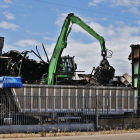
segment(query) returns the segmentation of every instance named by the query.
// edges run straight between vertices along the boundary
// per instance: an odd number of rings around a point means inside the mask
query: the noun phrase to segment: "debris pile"
[[[21,77],[22,83],[35,84],[46,84],[46,80],[48,77],[48,73],[47,73],[49,68],[50,62],[47,55],[44,45],[42,44],[43,49],[45,53],[47,59],[47,63],[42,59],[36,45],[36,49],[37,53],[33,50],[29,51],[25,51],[21,52],[14,50],[9,51],[5,53],[1,54],[0,61],[0,76],[15,76],[13,77],[19,76]],[[103,55],[104,56],[99,65],[96,69],[95,66],[90,74],[76,74],[76,71],[77,65],[74,61],[74,57],[66,56],[68,57],[61,57],[66,64],[66,67],[65,64],[61,65],[61,72],[59,69],[59,74],[57,71],[57,75],[63,78],[60,79],[62,80],[58,80],[58,76],[56,85],[79,85],[100,86],[124,86],[128,87],[132,86],[132,78],[127,73],[121,76],[115,76],[114,78],[115,70],[109,63],[105,56]],[[33,59],[29,59],[29,53],[32,53],[40,59],[40,61],[37,61]],[[4,38],[1,38],[1,49],[2,51],[4,40]],[[64,76],[68,75],[69,77],[69,74],[73,75],[69,78]],[[71,72],[72,70],[73,74],[69,73],[68,74],[69,71]],[[59,62],[58,65],[60,65]]]
[[[112,82],[114,86],[120,86],[131,87],[132,85],[132,77],[127,73],[126,73],[121,76],[116,76],[114,77]]]
[[[95,86],[103,86],[101,85],[106,86],[116,86],[127,87],[131,87],[132,85],[132,77],[127,73],[126,73],[121,76],[114,76],[112,81],[109,83],[104,83],[97,80],[93,74],[92,76],[88,74],[79,74],[77,75],[80,81],[81,80],[85,79],[87,81],[88,85]]]
[[[31,59],[29,59],[28,53],[32,53],[32,50],[31,52],[27,51],[20,52],[13,50],[12,50],[5,53],[0,57],[7,58],[5,61],[2,59],[0,59],[1,62],[5,64],[1,66],[2,71],[0,71],[0,76],[21,76],[22,82],[25,83],[35,83],[35,82],[39,83],[39,81],[44,73],[46,73],[48,69],[49,64],[48,63],[41,60],[42,61],[38,61]],[[6,73],[4,72],[5,70],[6,72]]]
[[[2,54],[1,58],[6,58],[4,59],[0,59],[0,63],[2,64],[0,67],[0,76],[21,76],[22,81],[23,83],[34,84],[32,83],[40,84],[40,81],[44,75],[47,76],[48,66],[49,68],[49,64],[48,62],[44,62],[39,55],[35,54],[36,55],[41,59],[41,61],[37,61],[32,59],[29,59],[28,53],[36,53],[32,51],[24,51],[20,53],[20,52],[13,50],[7,52]],[[115,70],[109,65],[106,65],[102,66],[98,66],[96,69],[94,68],[91,74],[76,74],[73,78],[72,80],[67,81],[63,81],[57,84],[60,84],[81,85],[100,86],[102,85],[105,86],[120,86],[131,87],[132,85],[132,80],[131,76],[126,73],[124,75],[120,76],[114,76],[113,78],[114,72]],[[110,74],[110,79],[113,79],[108,83],[107,81],[110,80],[105,78],[107,74]],[[108,72],[108,68],[110,70],[109,73],[106,73],[106,68]],[[93,71],[95,71],[94,74],[93,73],[92,75]],[[100,75],[103,74],[105,75]]]

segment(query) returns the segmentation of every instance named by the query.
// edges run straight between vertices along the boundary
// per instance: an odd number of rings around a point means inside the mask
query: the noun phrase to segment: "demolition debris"
[[[104,56],[104,58],[100,63],[98,67],[94,67],[91,73],[92,74],[78,74],[75,72],[82,72],[80,71],[74,71],[77,69],[77,65],[74,61],[74,57],[70,57],[69,55],[64,57],[61,57],[59,63],[58,61],[59,69],[57,69],[57,74],[58,76],[55,84],[60,85],[81,85],[98,86],[102,86],[100,85],[107,86],[120,86],[131,87],[132,85],[132,78],[127,73],[121,76],[114,76],[115,70],[109,63],[107,59]],[[43,49],[47,59],[47,63],[42,59],[36,45],[36,49],[37,53],[33,50],[29,51],[28,50],[21,52],[15,50],[11,50],[2,54],[1,53],[0,62],[0,76],[10,76],[14,77],[19,76],[21,77],[22,83],[29,84],[46,84],[46,80],[48,76],[48,71],[50,63],[44,45],[42,44]],[[29,53],[32,53],[40,59],[40,61],[37,61],[33,59],[29,59]],[[4,38],[2,36],[0,39],[0,50],[2,51],[3,46],[4,42]],[[65,77],[66,73],[68,77],[70,75],[73,77],[69,78]],[[113,52],[109,53],[112,55]],[[58,77],[60,76],[58,75],[62,76],[64,77]]]
[[[12,50],[5,53],[3,53],[0,59],[1,66],[0,67],[0,76],[20,76],[22,80],[23,83],[31,83],[29,84],[36,83],[40,83],[40,79],[41,79],[43,74],[47,72],[49,64],[46,62],[44,62],[42,58],[33,51],[26,51],[20,52],[13,50]],[[28,53],[33,53],[40,58],[40,61],[32,60],[34,59],[29,59]]]
[[[20,52],[13,50],[3,53],[0,59],[1,66],[0,69],[0,76],[21,76],[22,82],[27,84],[40,84],[41,82],[42,77],[44,77],[44,75],[46,79],[49,64],[48,62],[44,62],[40,56],[37,58],[40,58],[40,61],[37,61],[33,59],[29,59],[28,53],[34,53],[35,55],[34,51],[26,51]],[[104,67],[99,66],[95,69],[92,71],[95,71],[94,74],[75,74],[75,75],[72,80],[68,80],[68,81],[64,79],[61,81],[57,83],[60,84],[64,84],[69,85],[67,84],[74,85],[82,85],[99,86],[103,85],[104,86],[122,86],[131,87],[132,83],[132,79],[130,75],[127,74],[127,73],[121,76],[113,76],[114,69],[110,66],[108,65],[104,65]],[[106,77],[108,70],[106,73],[106,69],[109,69],[112,71],[110,77],[112,79],[109,84],[105,81],[108,80]],[[37,53],[36,56],[38,56]],[[102,72],[102,76],[101,74]]]

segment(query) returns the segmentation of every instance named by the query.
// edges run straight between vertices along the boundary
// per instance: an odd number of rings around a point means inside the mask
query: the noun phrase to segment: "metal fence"
[[[121,97],[109,97],[105,96],[103,97],[99,96],[83,97],[67,96],[69,97],[49,96],[39,96],[41,97],[35,96],[7,96],[1,95],[0,98],[0,124],[3,125],[31,125],[48,124],[69,123],[96,123],[96,115],[98,115],[99,119],[103,119],[114,118],[117,116],[119,118],[126,118],[132,114],[136,116],[137,110],[133,110],[129,108],[133,108],[137,109],[137,98],[132,97],[130,96],[124,97],[126,96]],[[126,100],[130,100],[130,104],[123,105],[123,99]],[[116,98],[117,98],[117,102],[116,103]],[[115,102],[112,101],[115,100]],[[116,106],[117,103],[117,108]]]
[[[78,98],[72,97],[56,97],[40,96],[38,99],[38,96],[5,96],[1,95],[0,98],[0,124],[3,125],[37,125],[48,124],[69,123],[94,123],[95,121],[95,111],[96,104],[95,106],[96,101],[96,97],[76,97]],[[71,102],[71,104],[68,103]],[[63,99],[63,104],[62,102]],[[84,101],[84,106],[83,104]]]
[[[122,129],[134,126],[135,128],[140,127],[139,125],[138,106],[137,107],[139,97],[137,95],[137,91],[130,88],[92,88],[70,87],[65,87],[55,88],[51,86],[49,87],[42,87],[44,88],[27,86],[21,89],[0,89],[0,126],[6,126],[10,125],[15,126],[24,125],[48,125],[65,124],[69,125],[70,124],[95,124],[96,129]]]
[[[140,97],[129,96],[125,96],[119,97],[118,96],[114,97],[108,96],[110,97],[104,97],[98,100],[100,108],[98,111],[99,115],[97,116],[99,116],[98,120],[99,120],[98,126],[98,130],[103,130],[122,129],[134,129],[140,128],[140,117],[138,114],[138,110],[137,106],[138,102],[138,98],[140,98]],[[106,109],[106,110],[104,109],[105,107]]]

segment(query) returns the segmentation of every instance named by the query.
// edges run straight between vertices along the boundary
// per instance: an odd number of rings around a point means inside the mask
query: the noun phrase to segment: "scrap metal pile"
[[[131,87],[132,85],[132,77],[127,73],[126,73],[121,76],[114,76],[110,83],[103,82],[105,83],[98,81],[95,77],[95,75],[92,75],[92,76],[89,74],[78,74],[77,77],[82,80],[85,79],[86,79],[88,85],[93,86],[112,86],[127,87]]]
[[[5,59],[0,59],[1,64],[2,63],[0,71],[0,76],[21,76],[22,82],[22,83],[33,84],[40,84],[41,80],[44,75],[47,75],[48,67],[49,69],[49,64],[48,62],[44,62],[41,57],[32,50],[33,51],[24,51],[20,53],[20,52],[13,50],[7,52],[2,54],[1,58],[7,58],[4,60]],[[73,76],[77,78],[73,78],[74,81],[77,80],[78,82],[79,83],[74,82],[70,81],[71,85],[73,82],[75,85],[82,85],[99,86],[103,85],[104,86],[125,86],[130,87],[132,84],[132,77],[127,74],[125,74],[121,76],[114,76],[114,72],[115,72],[114,68],[108,64],[108,60],[106,63],[105,60],[103,64],[102,60],[97,68],[93,68],[93,70],[91,74],[78,74],[75,76]],[[33,59],[29,59],[28,53],[33,53],[41,59],[41,61],[37,61]],[[93,72],[94,70],[94,74],[92,74]]]
[[[20,52],[13,50],[7,52],[2,54],[1,58],[6,58],[4,59],[0,59],[0,61],[2,64],[0,72],[0,76],[20,76],[22,80],[23,83],[39,83],[39,81],[42,77],[43,74],[47,72],[49,64],[41,59],[41,61],[37,61],[32,59],[29,59],[28,53],[34,53],[34,51],[24,51],[20,53]],[[40,59],[40,56],[39,57]]]

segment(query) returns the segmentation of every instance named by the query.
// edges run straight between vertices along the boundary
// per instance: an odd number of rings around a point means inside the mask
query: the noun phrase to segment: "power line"
[[[128,2],[130,4],[140,5],[140,2],[136,1],[128,0],[123,0],[123,3],[124,2]],[[122,2],[122,0],[117,0],[121,2]],[[116,3],[117,3],[117,2],[116,1]]]
[[[116,3],[119,2],[123,3],[126,2],[130,4],[139,5],[140,5],[140,2],[136,1],[128,0],[117,0],[112,2]],[[107,1],[111,2],[109,0]],[[119,5],[122,6],[124,5]]]
[[[110,16],[114,16],[122,18],[131,19],[136,20],[140,20],[140,19],[138,19],[131,17],[122,16],[115,14],[106,13],[93,10],[90,10],[78,7],[65,5],[56,3],[53,3],[48,1],[38,0],[33,0],[35,1],[42,2],[40,3],[45,3],[53,5],[58,5],[59,6],[72,8],[86,11],[93,12],[100,14],[109,15]]]

